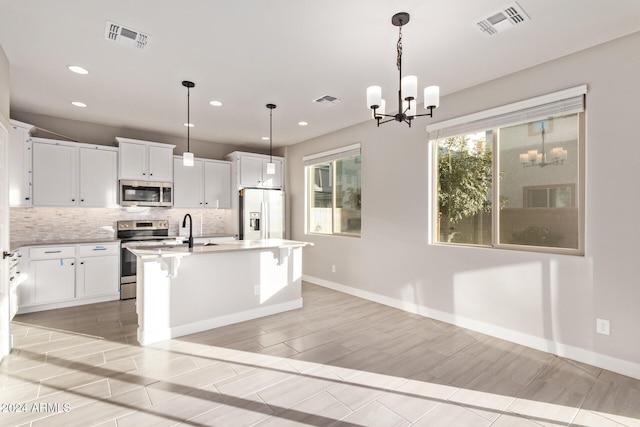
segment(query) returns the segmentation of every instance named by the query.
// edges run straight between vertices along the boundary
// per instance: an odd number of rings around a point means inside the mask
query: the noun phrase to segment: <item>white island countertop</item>
[[[128,249],[137,256],[137,288],[138,340],[142,346],[227,325],[302,307],[301,285],[303,248],[312,244],[304,242],[281,239],[264,239],[214,242],[214,244],[196,244],[191,248],[184,244],[133,247]]]
[[[156,246],[149,246],[131,247],[127,248],[133,253],[144,260],[147,259],[161,257],[165,258],[174,257],[179,257],[191,255],[219,253],[236,251],[257,250],[290,248],[294,248],[308,246],[312,246],[312,243],[282,239],[263,239],[261,240],[245,240],[223,241],[215,243],[199,244],[194,244],[192,248],[188,248],[188,244],[160,244]]]

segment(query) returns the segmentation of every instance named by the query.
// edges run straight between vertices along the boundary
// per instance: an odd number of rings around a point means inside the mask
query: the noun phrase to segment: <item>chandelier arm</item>
[[[428,107],[429,109],[429,113],[417,114],[412,117],[418,117],[425,116],[434,117],[432,116],[433,112],[433,107]]]
[[[380,121],[379,117],[377,120],[378,123],[376,124],[378,125],[390,122],[395,121],[395,116],[384,115],[387,117],[394,117],[384,121]]]

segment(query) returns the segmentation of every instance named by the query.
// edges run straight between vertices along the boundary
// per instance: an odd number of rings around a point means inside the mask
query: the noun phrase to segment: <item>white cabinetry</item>
[[[18,285],[18,313],[24,313],[119,299],[119,261],[120,247],[119,243],[105,243],[103,244],[92,244],[28,247],[22,248],[21,252],[29,253],[25,261],[26,269],[29,273],[27,279]]]
[[[119,146],[119,179],[123,179],[148,181],[169,182],[173,182],[173,151],[175,145],[164,144],[118,137],[116,139]]]
[[[181,156],[174,156],[174,208],[231,208],[231,162],[205,159],[194,159],[194,166],[183,166]]]
[[[204,197],[203,162],[199,159],[194,159],[194,166],[183,166],[182,157],[176,156],[173,158],[174,164],[174,171],[173,190],[174,208],[200,208],[204,207]]]
[[[229,162],[206,160],[204,163],[204,181],[205,207],[210,208],[231,208],[231,165]]]
[[[87,207],[112,207],[117,205],[117,150],[113,147],[99,146],[33,138],[33,206],[71,207],[78,206]]]
[[[34,126],[12,120],[10,120],[11,127],[9,134],[9,203],[11,207],[28,207],[32,206],[32,151],[31,132]]]
[[[31,286],[31,293],[21,303],[39,304],[59,302],[73,299],[75,295],[75,247],[71,246],[63,246],[61,247],[33,248],[30,250],[29,279]]]
[[[119,291],[119,260],[120,250],[118,244],[111,244],[87,245],[78,245],[76,273],[76,298],[92,297],[96,296],[117,295]]]
[[[256,187],[261,188],[283,189],[284,185],[283,174],[284,176],[284,158],[273,156],[271,159],[276,168],[276,173],[272,175],[267,174],[267,165],[270,160],[270,156],[252,153],[240,152],[234,152],[226,156],[227,160],[232,161],[236,183],[238,188]]]
[[[112,207],[117,205],[118,201],[117,170],[118,152],[110,147],[108,150],[104,148],[100,148],[96,147],[87,148],[83,147],[79,148],[79,206],[90,207]]]

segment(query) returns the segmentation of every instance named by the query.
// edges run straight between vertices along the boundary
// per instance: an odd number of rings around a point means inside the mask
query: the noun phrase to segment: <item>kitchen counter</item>
[[[19,249],[23,247],[44,246],[61,246],[83,244],[113,243],[118,243],[121,241],[119,239],[111,238],[105,239],[75,239],[71,240],[49,241],[30,241],[10,242],[10,251],[12,252]]]
[[[307,246],[312,244],[305,242],[296,241],[281,239],[265,239],[261,240],[243,240],[225,241],[207,244],[194,244],[193,248],[188,248],[188,244],[175,244],[177,245],[166,244],[155,246],[149,249],[149,246],[132,247],[126,248],[143,260],[147,259],[180,257],[194,255],[217,253],[237,251],[295,248]]]
[[[302,250],[310,243],[280,239],[225,241],[208,245],[195,245],[191,249],[184,245],[154,248],[127,248],[137,256],[137,290],[138,340],[141,346],[259,317],[270,315],[302,307],[301,287],[302,269]]]

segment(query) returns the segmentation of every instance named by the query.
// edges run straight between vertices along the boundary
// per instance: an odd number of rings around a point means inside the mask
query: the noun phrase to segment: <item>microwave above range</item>
[[[168,182],[136,181],[134,180],[119,180],[119,204],[122,206],[141,206],[164,207],[172,207],[172,193],[173,189],[172,183]]]

